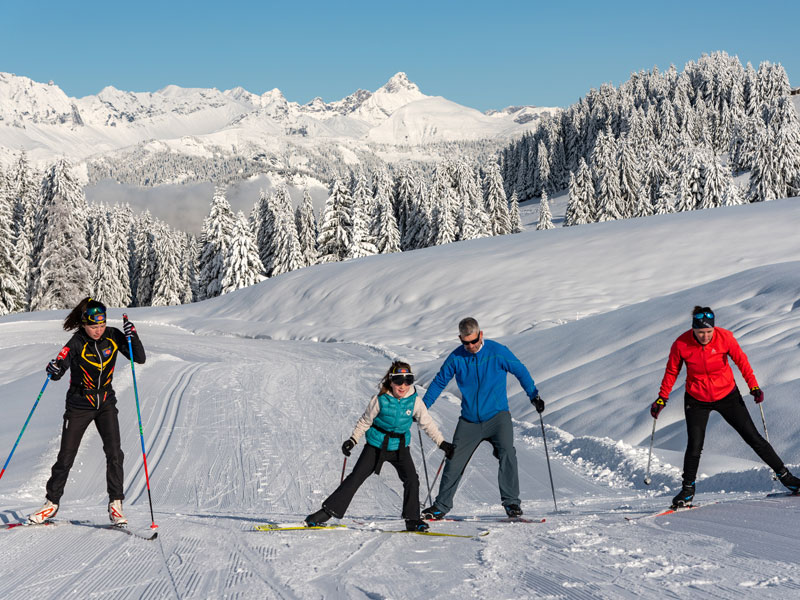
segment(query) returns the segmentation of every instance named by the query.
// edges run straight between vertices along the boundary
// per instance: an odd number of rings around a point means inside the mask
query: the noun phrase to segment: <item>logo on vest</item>
[[[411,410],[407,410],[406,413],[407,416],[412,414],[412,411]]]

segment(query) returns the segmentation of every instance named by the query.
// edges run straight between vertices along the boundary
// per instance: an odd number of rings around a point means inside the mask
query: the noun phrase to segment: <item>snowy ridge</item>
[[[414,144],[482,138],[506,138],[532,130],[541,112],[552,110],[524,107],[514,111],[495,111],[489,116],[445,100],[427,96],[401,71],[375,91],[358,90],[346,98],[328,103],[318,97],[304,105],[288,101],[277,87],[258,96],[240,87],[224,91],[200,88],[183,88],[171,85],[155,92],[127,92],[108,86],[95,95],[70,99],[55,83],[43,84],[8,73],[0,73],[0,160],[7,160],[12,153],[25,149],[35,164],[65,156],[75,161],[96,157],[153,140],[165,142],[175,151],[193,153],[192,145],[204,146],[206,152],[256,154],[266,151],[274,152],[276,141],[333,139],[340,143]],[[370,133],[404,107],[416,107],[404,113],[401,127],[384,127],[376,134]],[[471,115],[467,123],[480,125],[475,132],[465,126],[464,115]]]

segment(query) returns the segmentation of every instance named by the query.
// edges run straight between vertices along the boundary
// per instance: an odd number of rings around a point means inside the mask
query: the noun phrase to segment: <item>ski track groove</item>
[[[166,401],[160,404],[161,408],[158,413],[157,422],[152,426],[153,436],[148,449],[148,465],[149,475],[155,474],[175,429],[179,409],[185,392],[192,378],[202,365],[197,364],[189,366],[182,371],[167,393]],[[147,482],[143,472],[144,464],[140,462],[134,471],[128,476],[125,488],[127,490],[126,497],[132,497],[131,503],[136,503],[146,490]],[[138,483],[131,490],[132,483],[138,479]]]

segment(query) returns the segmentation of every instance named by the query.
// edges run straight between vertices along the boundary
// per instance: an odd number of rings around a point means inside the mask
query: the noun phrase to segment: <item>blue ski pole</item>
[[[151,515],[151,529],[155,529],[159,526],[155,524],[154,519],[148,471],[146,457],[145,446],[143,436],[143,432],[136,380],[131,339],[131,335],[126,335],[131,363],[132,375],[136,404],[139,429],[140,439],[143,456],[143,462],[146,479],[146,484]],[[128,322],[127,315],[123,313],[123,321]]]
[[[0,473],[0,477],[1,479],[16,449],[23,434],[26,429],[31,418],[37,406],[39,401],[43,394],[51,378],[50,374],[48,374],[44,384],[31,410],[13,447]]]

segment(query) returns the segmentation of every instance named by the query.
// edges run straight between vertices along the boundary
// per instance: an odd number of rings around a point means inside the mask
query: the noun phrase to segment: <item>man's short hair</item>
[[[462,337],[472,334],[480,332],[480,327],[476,319],[468,317],[461,320],[459,324],[459,335]]]

